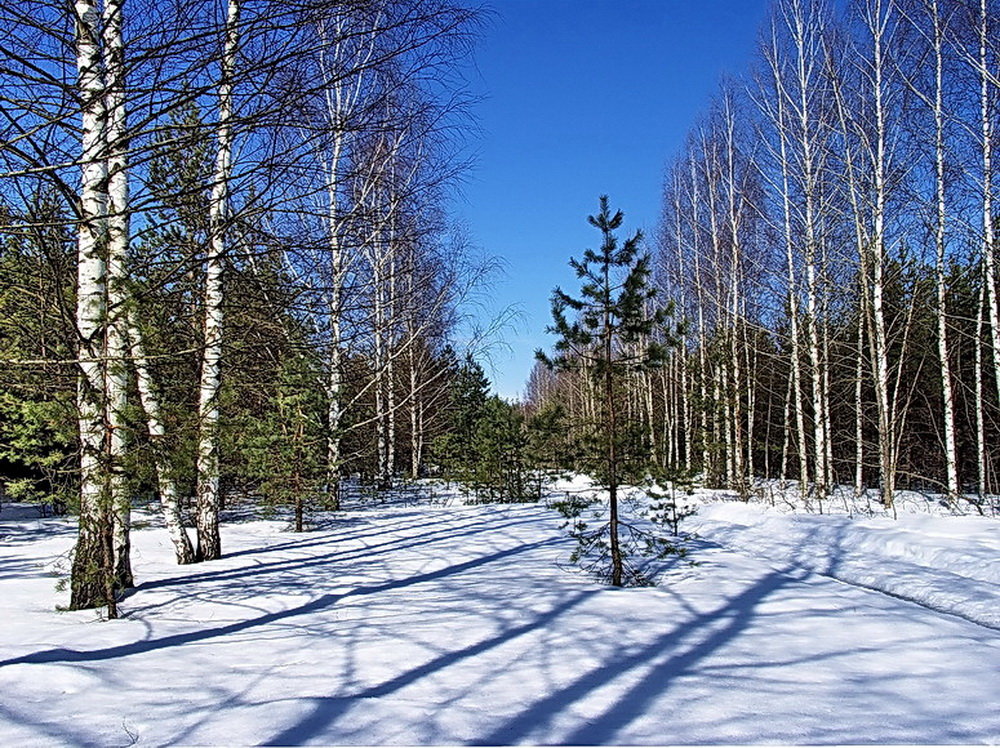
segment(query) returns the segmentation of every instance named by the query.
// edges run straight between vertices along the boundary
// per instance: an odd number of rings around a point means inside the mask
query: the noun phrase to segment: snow
[[[784,563],[896,596],[1000,630],[1000,524],[995,519],[975,516],[953,517],[901,514],[896,520],[886,517],[857,518],[844,515],[786,514],[758,504],[729,502],[704,504],[690,526],[704,539],[777,563]]]
[[[700,497],[698,566],[677,563],[663,572],[659,587],[621,590],[601,586],[566,563],[572,546],[554,512],[537,504],[463,506],[454,502],[356,507],[337,516],[319,518],[313,531],[295,536],[284,521],[244,521],[223,526],[224,559],[187,568],[174,565],[166,532],[154,523],[132,537],[139,588],[122,603],[123,619],[98,623],[94,612],[56,612],[68,596],[55,585],[74,537],[71,520],[0,515],[0,744],[17,746],[167,744],[465,744],[1000,743],[1000,634],[974,600],[946,603],[921,591],[941,584],[935,573],[952,574],[953,592],[997,594],[997,527],[995,520],[952,517],[857,518],[791,514]],[[865,557],[872,572],[860,583],[851,579]],[[875,588],[895,575],[899,580],[889,596]]]

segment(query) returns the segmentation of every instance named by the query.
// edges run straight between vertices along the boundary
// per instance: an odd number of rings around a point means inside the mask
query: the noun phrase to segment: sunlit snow
[[[243,521],[223,526],[224,559],[196,566],[176,567],[165,530],[155,525],[133,532],[133,559],[139,588],[122,603],[123,619],[98,623],[93,612],[56,612],[68,595],[55,587],[75,533],[70,520],[30,518],[22,507],[6,505],[0,511],[0,745],[572,743],[997,743],[1000,737],[1000,633],[996,624],[1000,532],[995,520],[964,517],[904,517],[900,520],[790,514],[728,502],[708,504],[688,523],[702,535],[693,554],[699,565],[668,564],[657,588],[611,590],[567,564],[572,547],[557,514],[540,504],[466,506],[428,503],[357,506],[335,517],[319,517],[313,530],[296,536],[283,521]]]

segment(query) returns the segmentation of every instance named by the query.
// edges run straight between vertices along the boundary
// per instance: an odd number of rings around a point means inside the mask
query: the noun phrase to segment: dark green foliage
[[[649,506],[649,518],[656,525],[665,529],[674,538],[683,540],[689,537],[681,531],[680,527],[683,520],[695,514],[696,508],[684,499],[692,493],[695,482],[695,475],[682,469],[670,469],[654,467],[643,484],[644,493],[652,500]],[[686,549],[678,545],[675,550],[668,550],[668,554],[675,552],[682,557],[686,555]]]
[[[449,379],[445,419],[447,424],[444,433],[435,438],[431,446],[431,459],[436,464],[439,474],[444,478],[466,484],[471,483],[473,469],[470,465],[470,453],[472,449],[478,423],[484,417],[489,396],[489,382],[482,368],[471,356],[467,356],[463,362],[455,366]]]
[[[461,365],[457,366],[451,380],[449,397],[448,430],[436,438],[432,446],[433,458],[446,480],[459,482],[482,501],[517,501],[538,499],[537,486],[530,469],[528,426],[523,415],[517,407],[494,395],[489,395],[489,383],[481,366],[468,356]]]
[[[494,395],[486,403],[481,417],[476,425],[471,451],[468,457],[470,461],[471,485],[479,498],[492,501],[533,500],[538,498],[532,491],[528,461],[528,434],[523,416],[514,406]]]
[[[322,395],[320,366],[306,354],[293,352],[282,363],[276,390],[272,393],[266,414],[261,418],[246,419],[245,425],[247,429],[241,444],[246,462],[246,477],[254,481],[266,504],[273,506],[291,506],[294,510],[296,532],[301,532],[304,528],[306,510],[320,495],[325,477],[325,442],[323,424],[324,402]]]
[[[650,285],[650,255],[641,253],[642,237],[639,231],[620,243],[615,233],[623,223],[622,211],[611,213],[607,196],[601,196],[599,213],[587,220],[602,233],[600,250],[585,249],[582,260],[569,260],[581,283],[579,298],[555,288],[552,298],[553,324],[547,330],[557,336],[552,358],[539,351],[538,358],[557,370],[582,372],[593,380],[596,420],[572,424],[579,437],[579,465],[608,491],[608,521],[591,530],[579,518],[584,507],[572,503],[568,506],[578,544],[576,559],[615,585],[642,584],[647,581],[627,559],[638,548],[632,539],[644,535],[632,523],[621,518],[618,493],[621,482],[644,474],[651,461],[650,449],[637,425],[619,418],[626,386],[625,377],[632,372],[653,370],[665,364],[669,347],[677,344],[676,333],[666,327],[673,308],[656,304],[656,290]]]
[[[619,497],[621,514],[618,524],[618,540],[621,556],[621,586],[653,586],[656,582],[648,570],[649,563],[671,558],[684,559],[688,557],[687,543],[692,537],[679,530],[680,523],[695,512],[691,506],[683,503],[677,495],[678,486],[670,485],[665,491],[649,479],[642,491],[630,491]],[[562,498],[551,501],[550,505],[567,518],[563,526],[577,543],[569,560],[608,583],[614,583],[610,521],[602,501],[592,494],[568,493]]]
[[[567,476],[574,466],[577,448],[569,431],[569,419],[565,408],[560,403],[552,401],[544,404],[527,422],[527,452],[537,495],[541,496],[546,485],[559,478]]]
[[[73,317],[75,269],[72,234],[60,226],[65,212],[54,195],[36,194],[26,215],[17,216],[0,209],[0,227],[16,223],[22,227],[18,233],[8,234],[0,242],[0,486],[11,499],[40,503],[58,511],[76,505],[78,483],[75,367],[70,363],[75,357]]]

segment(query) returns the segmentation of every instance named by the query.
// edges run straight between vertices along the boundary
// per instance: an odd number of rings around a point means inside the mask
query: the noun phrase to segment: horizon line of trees
[[[691,129],[684,150],[668,167],[664,182],[661,220],[654,241],[657,285],[685,322],[683,340],[660,369],[634,372],[619,404],[652,454],[654,466],[700,474],[704,485],[729,488],[747,498],[763,478],[798,483],[803,494],[821,506],[837,485],[850,485],[859,496],[874,488],[889,508],[898,488],[929,491],[982,506],[997,489],[1000,429],[1000,321],[996,253],[996,148],[1000,92],[1000,7],[992,0],[776,0],[760,37],[756,64],[743,78],[724,81],[709,110]],[[575,414],[595,411],[594,386],[579,374],[546,372],[540,365],[532,374],[525,396],[530,409],[558,400]]]

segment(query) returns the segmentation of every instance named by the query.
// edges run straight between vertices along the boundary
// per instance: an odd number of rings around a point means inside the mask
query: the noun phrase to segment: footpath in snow
[[[54,612],[67,595],[56,590],[52,572],[73,542],[73,525],[61,519],[8,519],[6,506],[0,514],[0,614],[5,622],[0,644],[0,745],[427,744],[998,743],[1000,734],[1000,632],[913,603],[807,571],[803,558],[760,558],[712,544],[696,551],[700,565],[668,569],[659,588],[615,590],[596,583],[565,564],[572,547],[554,513],[539,505],[389,507],[348,512],[298,536],[280,522],[249,522],[224,526],[225,559],[197,566],[175,567],[165,531],[154,527],[135,531],[133,545],[139,588],[123,602],[124,619],[97,623],[93,612]],[[737,545],[738,535],[722,538],[725,508],[702,511],[705,537]]]

